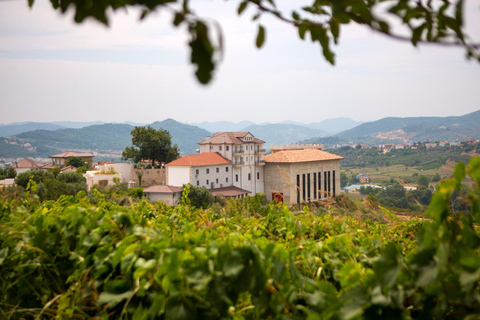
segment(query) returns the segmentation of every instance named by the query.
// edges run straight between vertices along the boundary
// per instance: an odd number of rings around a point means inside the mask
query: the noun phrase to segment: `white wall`
[[[181,192],[171,194],[169,193],[145,193],[146,196],[148,200],[153,201],[158,201],[163,202],[168,205],[173,206],[177,205],[181,200]]]
[[[195,186],[204,187],[208,189],[232,186],[233,182],[232,173],[233,169],[231,164],[218,164],[220,165],[201,166],[191,167],[192,179],[191,184]],[[210,171],[207,174],[207,168]],[[219,172],[217,174],[217,167]]]
[[[107,172],[112,167],[114,171],[118,172],[121,176],[121,182],[127,182],[129,181],[134,177],[133,172],[133,165],[130,163],[117,163],[113,164],[105,164],[105,166],[104,166]]]
[[[191,167],[189,166],[167,166],[167,180],[166,184],[172,186],[181,187],[185,184],[192,183],[191,180],[191,170],[190,172]]]

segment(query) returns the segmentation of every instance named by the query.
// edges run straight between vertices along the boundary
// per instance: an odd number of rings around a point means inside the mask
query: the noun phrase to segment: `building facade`
[[[211,137],[207,137],[204,141],[199,142],[199,150],[200,154],[211,152],[216,152],[226,159],[230,160],[232,164],[232,185],[239,188],[246,190],[252,193],[264,193],[264,172],[265,162],[263,157],[265,156],[264,141],[256,138],[249,132],[220,132]]]
[[[267,201],[278,199],[290,205],[300,203],[312,201],[323,200],[334,196],[340,192],[340,160],[344,158],[318,149],[305,149],[303,150],[296,150],[280,151],[265,156],[265,195]]]

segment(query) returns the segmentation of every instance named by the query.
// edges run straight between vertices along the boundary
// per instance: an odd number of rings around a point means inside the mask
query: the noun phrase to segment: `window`
[[[253,145],[249,146],[251,147],[251,150],[253,150]]]
[[[335,170],[332,171],[333,178],[332,176],[333,191],[333,195],[334,197],[336,193],[335,190],[335,185],[336,187],[335,182]]]
[[[226,151],[229,151],[229,146],[226,146]]]
[[[197,181],[197,186],[199,186],[199,181]]]
[[[300,175],[297,175],[297,203],[300,204]]]
[[[251,178],[251,173],[248,173],[248,179],[250,182]]]
[[[229,168],[227,167],[226,167],[225,168],[227,173]]]
[[[209,174],[209,168],[206,169],[206,174]],[[208,183],[207,182],[207,184],[208,184]]]
[[[257,172],[257,180],[261,179],[260,178],[260,174],[261,173]]]
[[[206,180],[206,185],[210,184],[209,183],[209,180]]]
[[[311,193],[310,174],[309,172],[307,175],[307,200],[310,201],[311,197]]]
[[[221,151],[222,150],[222,146],[219,146],[219,150]]]
[[[195,175],[196,173],[198,176],[199,172],[199,169],[196,169],[195,171]]]
[[[216,168],[216,173],[219,173],[219,168]]]
[[[226,179],[226,183],[228,183],[228,176]]]
[[[236,174],[235,177],[236,182],[238,182],[238,174]]]
[[[306,199],[306,191],[305,186],[306,188],[305,174],[302,174],[302,197],[304,202]]]
[[[218,184],[218,179],[216,179],[216,183]]]

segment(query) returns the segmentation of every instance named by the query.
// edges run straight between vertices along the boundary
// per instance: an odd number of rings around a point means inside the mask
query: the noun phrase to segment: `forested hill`
[[[355,138],[367,136],[382,136],[381,133],[386,133],[400,130],[404,131],[404,139],[414,141],[420,141],[425,139],[440,140],[447,140],[471,138],[480,138],[480,110],[475,112],[461,116],[441,117],[410,117],[404,118],[390,117],[371,122],[364,123],[354,128],[341,132],[335,136],[342,138]]]
[[[65,128],[64,126],[57,124],[50,123],[30,122],[25,123],[14,123],[0,126],[0,137],[9,136],[19,134],[23,132],[35,130],[55,130]]]
[[[130,133],[135,127],[124,124],[102,124],[100,125],[94,125],[78,129],[71,129],[73,128],[54,130],[56,131],[38,130],[26,132],[17,135],[16,138],[24,139],[29,142],[34,146],[47,146],[61,150],[64,149],[81,149],[104,150],[121,150],[131,144],[131,137]]]
[[[155,122],[150,125],[153,128],[157,129],[157,130],[161,128],[167,130],[172,136],[172,141],[177,144],[181,151],[182,155],[194,154],[199,147],[198,142],[205,140],[205,136],[210,136],[213,134],[208,131],[199,127],[191,125],[181,123],[172,119],[167,119],[160,122]]]
[[[15,141],[22,144],[29,143],[36,148],[36,152],[23,149],[19,146],[7,148],[0,148],[0,157],[23,157],[46,156],[66,150],[71,150],[82,149],[94,151],[124,150],[126,147],[131,145],[131,132],[135,127],[127,124],[100,124],[77,129],[69,128],[52,131],[44,130],[36,130],[22,133],[7,139],[10,141]],[[168,131],[172,136],[172,142],[177,144],[181,151],[182,155],[194,153],[198,147],[197,143],[211,133],[203,129],[194,126],[183,124],[172,119],[168,119],[160,122],[154,122],[150,126],[156,129],[162,128]]]

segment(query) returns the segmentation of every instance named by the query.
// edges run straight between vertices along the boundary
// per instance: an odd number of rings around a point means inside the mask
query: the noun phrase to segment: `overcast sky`
[[[219,21],[226,40],[225,56],[209,86],[199,85],[193,74],[195,69],[189,64],[186,33],[170,26],[171,17],[166,14],[156,14],[139,23],[138,11],[117,11],[111,17],[111,25],[107,28],[93,21],[78,25],[73,22],[72,13],[61,15],[54,11],[48,1],[37,0],[32,10],[28,9],[26,1],[0,1],[0,123],[24,121],[96,121],[115,122],[130,121],[146,123],[172,118],[181,122],[226,121],[280,122],[290,120],[308,123],[339,117],[346,117],[366,122],[389,116],[445,116],[466,114],[480,109],[480,64],[466,60],[462,49],[427,46],[413,47],[407,43],[399,43],[355,26],[342,29],[340,43],[335,48],[337,64],[333,67],[324,60],[318,45],[299,39],[295,29],[267,18],[261,22],[268,27],[265,47],[259,50],[254,47],[257,26],[251,22],[249,13],[239,18],[236,13],[237,1],[199,0],[193,2],[198,13]],[[467,29],[480,41],[480,0],[469,0],[466,7]]]

